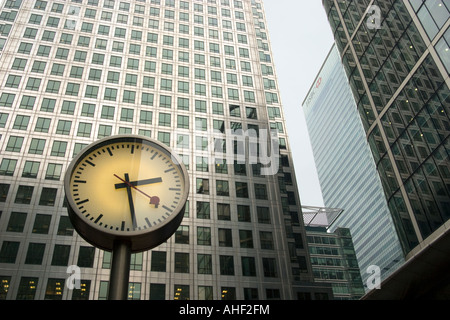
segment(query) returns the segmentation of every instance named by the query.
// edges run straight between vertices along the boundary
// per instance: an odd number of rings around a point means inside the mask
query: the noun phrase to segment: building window
[[[230,221],[231,220],[231,216],[230,205],[228,204],[218,203],[217,206],[217,216],[218,220]]]
[[[51,264],[53,266],[67,266],[70,254],[70,245],[55,245]]]
[[[25,163],[25,165],[23,170],[22,177],[33,178],[37,178],[38,173],[39,171],[40,163],[35,161],[28,161],[28,159]]]
[[[20,244],[20,242],[4,241],[3,240],[2,246],[0,252],[0,263],[15,263]]]
[[[220,274],[223,275],[234,275],[234,257],[232,256],[219,255],[220,265]]]
[[[36,215],[32,231],[32,233],[39,234],[48,234],[52,215],[42,214],[36,214]]]
[[[258,222],[264,224],[269,224],[271,223],[270,218],[270,212],[268,207],[257,207],[257,212]]]
[[[63,279],[52,279],[51,277],[48,281],[45,293],[45,300],[62,300],[62,295],[64,288],[65,280]]]
[[[239,234],[240,246],[242,248],[253,248],[253,240],[252,231],[250,230],[239,230]]]
[[[273,250],[274,248],[274,244],[272,232],[264,231],[260,231],[260,239],[261,249]]]
[[[197,244],[200,245],[211,246],[211,228],[209,227],[197,227]]]
[[[93,247],[88,247],[82,246],[79,248],[79,252],[77,264],[78,267],[92,268],[93,266],[94,259],[95,255],[95,248]]]
[[[46,142],[45,139],[43,139],[33,138],[30,144],[30,147],[28,153],[42,155],[45,145]]]
[[[26,221],[27,213],[17,212],[12,212],[6,230],[10,232],[23,232],[24,227]]]
[[[253,257],[241,257],[242,265],[242,275],[244,276],[248,276],[255,277],[256,275],[256,265],[255,258]]]
[[[38,284],[38,280],[40,280],[36,277],[21,277],[16,298],[16,300],[34,300],[35,295]],[[42,1],[37,1],[40,2]]]
[[[265,184],[254,184],[255,190],[255,195],[256,199],[267,200],[268,198],[267,189]]]
[[[197,156],[196,159],[196,170],[200,172],[207,172],[209,171],[208,164],[208,159],[207,157],[203,157]]]
[[[170,147],[170,133],[166,132],[158,132],[158,141],[159,141],[165,144]]]
[[[64,157],[66,152],[67,144],[67,142],[61,141],[54,141],[51,152],[51,156]]]
[[[266,277],[270,277],[275,278],[273,277],[278,277],[276,262],[275,258],[262,258],[263,264],[264,276]]]
[[[183,253],[175,252],[175,263],[174,272],[177,273],[189,273],[189,253]]]
[[[232,230],[230,229],[219,228],[218,231],[218,238],[219,246],[222,247],[232,247]]]
[[[0,175],[9,176],[13,176],[17,162],[17,160],[13,159],[8,159],[4,158],[1,163],[0,166]]]
[[[171,114],[163,113],[159,113],[159,126],[163,126],[170,127],[171,125]]]
[[[3,203],[6,202],[6,201],[10,186],[11,185],[7,184],[0,183],[0,203],[3,202]]]
[[[74,289],[72,295],[72,300],[89,300],[89,299],[91,280],[81,280],[80,283],[80,289]]]
[[[198,254],[197,257],[197,263],[198,269],[197,267],[198,274],[212,274],[212,256],[209,254]]]
[[[190,300],[190,289],[189,285],[179,285],[175,284],[174,287],[174,300]]]
[[[236,196],[242,198],[247,198],[249,197],[248,192],[248,187],[247,183],[243,182],[235,182],[236,188]]]
[[[29,243],[27,253],[25,260],[25,264],[40,265],[42,264],[45,248],[45,244],[43,243]]]
[[[189,244],[189,226],[179,226],[179,227],[175,233],[175,243],[182,244]]]
[[[152,251],[151,262],[151,271],[160,272],[166,272],[166,252],[164,251]]]
[[[48,206],[54,206],[55,204],[56,197],[57,193],[57,189],[55,188],[45,188],[45,186],[42,190],[41,196],[40,198],[39,205]]]
[[[197,201],[197,218],[200,219],[210,219],[210,203],[208,202],[203,202]]]
[[[62,236],[72,236],[73,234],[74,229],[72,225],[68,216],[61,216],[60,219],[58,226],[57,235]]]
[[[56,134],[67,135],[71,134],[70,133],[71,126],[72,122],[67,120],[59,120],[57,126],[56,130]]]
[[[120,120],[122,121],[129,122],[133,122],[134,114],[134,109],[122,108],[121,111],[121,115]]]
[[[157,284],[151,283],[150,286],[150,300],[165,300],[165,284]]]
[[[20,152],[23,144],[24,139],[23,137],[15,136],[10,136],[6,147],[6,151],[15,152]]]
[[[33,186],[26,186],[20,185],[16,194],[15,203],[22,204],[30,204],[34,188]]]
[[[196,180],[196,186],[197,194],[209,194],[209,181],[208,179],[198,178]]]
[[[238,219],[239,222],[251,222],[251,217],[250,206],[244,205],[237,205],[237,209]]]

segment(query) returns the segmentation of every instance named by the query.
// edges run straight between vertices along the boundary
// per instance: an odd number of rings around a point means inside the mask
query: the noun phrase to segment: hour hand
[[[157,178],[147,179],[142,180],[134,181],[129,182],[129,185],[133,187],[144,185],[146,185],[158,183],[162,182],[162,178],[160,177]],[[128,184],[124,183],[118,183],[120,184],[115,184],[115,188],[118,189],[126,188]]]

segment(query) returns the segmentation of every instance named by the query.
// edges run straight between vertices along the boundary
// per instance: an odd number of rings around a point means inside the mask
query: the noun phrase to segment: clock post
[[[128,295],[131,254],[150,250],[160,245],[172,236],[181,224],[189,192],[189,176],[186,168],[179,157],[163,144],[155,140],[135,135],[119,135],[105,138],[93,143],[85,148],[71,161],[64,178],[64,188],[69,218],[77,233],[86,241],[97,248],[112,252],[112,260],[108,299],[113,300],[126,300]]]
[[[122,241],[116,241],[114,245],[112,252],[112,262],[110,276],[109,293],[108,300],[126,300],[128,291],[129,279],[130,268],[131,254],[131,247],[130,243]]]

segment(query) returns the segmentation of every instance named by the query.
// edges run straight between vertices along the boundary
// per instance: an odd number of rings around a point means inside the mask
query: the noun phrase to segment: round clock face
[[[114,241],[129,241],[133,252],[148,250],[167,240],[177,229],[182,219],[189,189],[189,180],[186,169],[177,156],[161,143],[143,137],[133,136],[117,136],[98,141],[88,147],[73,161],[66,174],[65,189],[71,220],[79,234],[89,242],[104,249],[112,250]]]

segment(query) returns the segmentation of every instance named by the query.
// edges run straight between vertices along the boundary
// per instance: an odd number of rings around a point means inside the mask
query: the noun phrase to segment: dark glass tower
[[[378,1],[340,1],[324,0],[324,4],[351,86],[384,189],[387,200],[403,248],[406,255],[421,242],[425,241],[450,218],[450,128],[449,53],[450,33],[449,27],[450,5],[448,1],[388,0]]]

